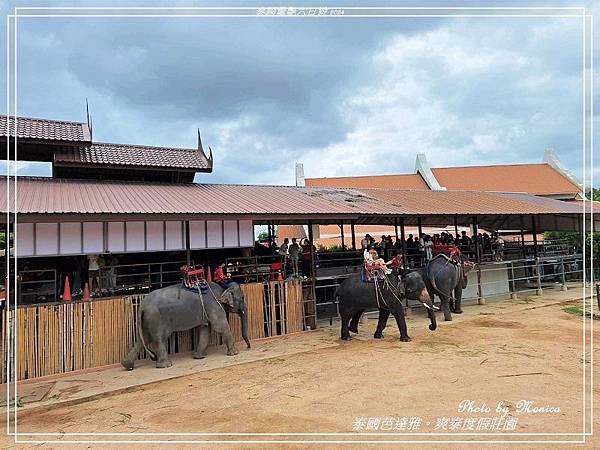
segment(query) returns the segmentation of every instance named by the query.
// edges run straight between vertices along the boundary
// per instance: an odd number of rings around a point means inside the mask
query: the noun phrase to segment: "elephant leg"
[[[409,337],[403,308],[402,305],[399,305],[399,308],[392,312],[396,320],[400,333],[400,340],[404,342],[408,342],[412,339]]]
[[[387,324],[388,319],[390,314],[390,311],[386,309],[379,309],[379,315],[378,322],[376,330],[374,334],[374,338],[381,339],[383,338],[383,331]]]
[[[137,339],[133,347],[126,356],[121,362],[123,367],[128,370],[134,370],[134,363],[137,358],[143,347],[142,343],[141,343],[140,339]]]
[[[364,312],[364,310],[358,310],[352,317],[350,321],[349,330],[350,331],[354,333],[358,334],[358,324],[361,316]]]
[[[350,311],[340,311],[341,325],[341,339],[344,340],[350,340],[352,339],[349,332],[349,327],[348,325],[352,315]]]
[[[452,321],[452,318],[450,308],[450,299],[448,296],[444,295],[440,295],[441,303],[441,308],[443,312],[445,321]]]
[[[172,362],[169,360],[166,344],[166,339],[157,339],[157,349],[156,353],[157,357],[156,366],[158,368],[167,368],[172,366]]]
[[[455,302],[454,307],[453,313],[460,314],[463,312],[461,307],[462,295],[462,289],[461,287],[457,287],[454,291]]]
[[[227,355],[232,356],[237,355],[239,352],[235,345],[235,342],[228,323],[225,316],[224,312],[222,319],[220,316],[215,318],[217,320],[211,320],[211,325],[213,330],[218,333],[221,334],[223,341],[227,348]]]
[[[208,325],[204,326],[200,326],[199,332],[199,336],[197,346],[195,351],[193,354],[193,358],[197,359],[201,359],[206,357],[208,347],[210,339],[210,329]]]

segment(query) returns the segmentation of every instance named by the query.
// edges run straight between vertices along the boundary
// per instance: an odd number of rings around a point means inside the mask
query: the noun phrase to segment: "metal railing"
[[[467,287],[463,292],[463,300],[470,301],[474,300],[481,303],[487,298],[537,294],[541,295],[544,289],[548,288],[566,290],[569,283],[583,281],[583,260],[582,255],[559,255],[541,257],[488,262],[480,263],[470,275]],[[337,316],[337,306],[333,297],[336,287],[351,274],[350,273],[328,278],[323,284],[316,280],[315,290],[317,291],[317,312],[320,319],[327,318],[332,322]],[[598,279],[600,272],[596,261],[594,279]],[[418,302],[409,301],[408,306],[417,306]],[[591,273],[586,277],[589,281]]]

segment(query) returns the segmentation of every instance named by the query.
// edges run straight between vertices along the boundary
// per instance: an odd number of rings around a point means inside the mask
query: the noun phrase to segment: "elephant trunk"
[[[245,308],[241,311],[240,316],[241,320],[242,336],[247,345],[247,348],[250,349],[251,347],[250,341],[248,335],[248,315],[246,310]]]

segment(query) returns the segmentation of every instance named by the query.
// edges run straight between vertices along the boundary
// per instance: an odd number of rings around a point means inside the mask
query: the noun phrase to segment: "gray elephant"
[[[462,296],[462,292],[467,286],[467,275],[476,265],[468,261],[462,261],[458,262],[451,260],[444,255],[440,254],[433,258],[422,271],[422,275],[432,300],[434,300],[435,295],[439,296],[441,300],[441,308],[444,314],[444,318],[447,322],[452,320],[451,312],[458,314],[462,313],[461,304]]]
[[[172,364],[168,357],[167,348],[167,341],[173,332],[188,330],[200,326],[199,339],[193,357],[197,359],[205,358],[210,336],[210,329],[222,335],[223,340],[227,348],[227,355],[234,355],[238,353],[227,319],[227,312],[234,312],[240,315],[242,327],[242,336],[249,348],[247,307],[245,303],[243,291],[237,283],[232,283],[225,289],[217,283],[208,283],[208,289],[200,295],[198,291],[186,288],[179,284],[156,290],[146,295],[138,310],[137,323],[138,337],[134,346],[121,363],[127,370],[131,370],[142,348],[146,349],[158,368],[170,367]],[[153,342],[157,348],[155,352],[147,348]]]
[[[390,313],[395,317],[400,333],[400,341],[410,341],[408,334],[402,300],[406,298],[417,300],[423,303],[428,310],[428,314],[430,321],[429,329],[433,331],[437,326],[433,306],[424,282],[420,274],[416,272],[411,272],[401,275],[394,269],[393,273],[387,276],[388,284],[378,280],[377,288],[380,295],[376,294],[376,283],[364,282],[359,274],[350,276],[340,284],[334,295],[338,302],[341,321],[341,340],[351,340],[350,331],[358,333],[358,322],[362,313],[368,309],[379,309],[379,319],[374,338],[383,338],[382,333]]]

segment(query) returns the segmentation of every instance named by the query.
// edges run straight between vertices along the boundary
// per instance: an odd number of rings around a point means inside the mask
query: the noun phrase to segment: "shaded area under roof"
[[[413,225],[420,216],[424,225],[443,225],[452,223],[455,216],[461,226],[470,224],[473,216],[478,216],[479,226],[491,228],[519,229],[523,216],[537,216],[540,230],[580,230],[582,223],[582,202],[565,202],[523,194],[509,194],[468,191],[444,191],[373,189],[307,188],[284,186],[219,185],[215,184],[176,184],[141,182],[59,179],[43,178],[19,178],[17,203],[20,216],[44,220],[57,216],[79,220],[103,220],[138,217],[151,218],[194,218],[245,217],[263,223],[269,220],[279,224],[303,224],[310,220],[317,224],[337,223],[341,220],[369,224],[392,224],[399,218],[404,218],[406,224]],[[0,181],[0,212],[6,212],[6,179]],[[526,217],[525,228],[529,228],[532,219]]]

